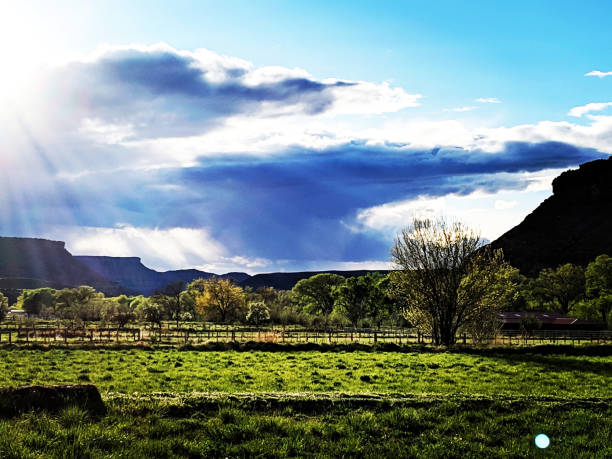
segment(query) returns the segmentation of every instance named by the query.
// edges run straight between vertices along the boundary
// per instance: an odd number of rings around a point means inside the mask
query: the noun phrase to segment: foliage
[[[411,228],[402,231],[392,249],[392,259],[398,269],[391,276],[395,298],[400,301],[406,318],[422,332],[433,337],[435,344],[452,345],[460,328],[486,335],[493,329],[508,289],[515,288],[511,280],[511,267],[504,261],[500,251],[493,252],[487,248],[481,248],[481,241],[478,235],[458,222],[450,223],[444,220],[421,220],[415,219]]]
[[[515,281],[518,271],[507,264],[503,259],[501,250],[492,252],[489,247],[484,247],[470,257],[468,261],[468,268],[467,273],[461,281],[458,291],[458,314],[463,314],[463,322],[460,329],[470,335],[473,341],[478,344],[483,344],[494,338],[501,328],[502,324],[499,315],[505,305],[515,297],[517,288]]]
[[[264,302],[249,302],[246,317],[246,321],[253,324],[258,325],[270,319],[270,313],[269,309]]]
[[[156,292],[150,297],[151,301],[159,305],[165,315],[176,322],[177,327],[179,326],[185,298],[181,301],[181,297],[184,287],[184,282],[178,281],[169,284],[161,290]]]
[[[520,320],[519,324],[521,329],[526,332],[529,332],[540,329],[543,323],[536,317],[531,315],[527,315]]]
[[[360,321],[366,318],[370,318],[375,322],[380,323],[383,311],[383,307],[387,298],[385,292],[381,289],[385,287],[382,283],[384,276],[377,273],[370,273],[364,276],[354,277],[348,278],[340,285],[334,288],[332,293],[335,300],[335,305],[337,309],[344,313],[352,325],[356,327]]]
[[[195,301],[195,308],[197,313],[206,318],[215,320],[219,320],[224,323],[233,319],[238,316],[239,311],[245,306],[245,295],[243,291],[240,287],[235,285],[228,279],[211,278],[204,281],[204,291],[196,296]]]
[[[334,287],[340,286],[346,279],[342,276],[331,273],[321,273],[306,279],[302,279],[296,283],[292,290],[296,300],[307,312],[328,315],[332,312],[335,300],[333,295]]]
[[[612,257],[605,254],[599,256],[591,263],[587,267],[585,275],[586,279],[586,296],[591,299],[591,303],[598,314],[597,320],[607,324],[608,328],[612,328]]]
[[[108,319],[116,323],[121,328],[125,326],[136,319],[136,310],[135,312],[136,303],[134,303],[133,298],[127,297],[126,295],[122,295],[109,302],[110,306],[106,314]]]
[[[0,321],[4,320],[5,319],[7,315],[9,310],[8,303],[8,299],[1,291],[0,294]]]
[[[551,304],[551,309],[561,313],[567,314],[573,302],[578,301],[584,296],[585,290],[585,274],[584,270],[581,266],[573,265],[568,263],[559,267],[555,270],[548,268],[542,270],[537,278],[532,281],[531,289],[533,299],[539,304],[543,306],[547,303]]]
[[[40,288],[38,289],[24,290],[19,297],[18,302],[24,311],[29,315],[39,315],[44,308],[49,308],[55,311],[56,301],[56,290],[49,288]]]
[[[157,326],[161,328],[162,321],[164,317],[163,309],[159,304],[146,298],[142,297],[137,300],[135,308],[136,314],[150,324],[151,328]]]
[[[612,257],[605,254],[602,254],[588,265],[585,273],[586,281],[586,293],[589,298],[595,298],[601,296],[612,294]]]

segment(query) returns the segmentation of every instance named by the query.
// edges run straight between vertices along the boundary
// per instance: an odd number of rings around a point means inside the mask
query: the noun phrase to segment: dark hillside
[[[198,278],[210,278],[217,274],[191,269],[161,272],[156,271],[143,265],[140,258],[134,257],[80,256],[76,256],[77,259],[99,274],[121,284],[125,289],[127,293],[149,295],[171,283],[180,281],[188,283]],[[244,273],[229,273],[217,277],[230,277],[239,282],[249,276]]]
[[[118,285],[101,276],[78,261],[66,250],[64,242],[26,238],[0,237],[0,276],[3,285],[13,289],[30,288],[34,285],[43,285],[58,288],[88,285],[109,294],[116,294],[119,290]]]
[[[549,267],[553,268],[566,263],[585,265],[603,253],[612,255],[612,157],[605,160],[598,160],[583,164],[577,169],[564,172],[553,180],[553,195],[540,204],[523,222],[506,233],[490,245],[495,248],[502,248],[509,262],[520,269],[523,274],[536,275],[542,268]]]

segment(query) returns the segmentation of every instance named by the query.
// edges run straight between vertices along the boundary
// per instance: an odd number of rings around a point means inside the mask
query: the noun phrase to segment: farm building
[[[530,311],[526,312],[503,312],[498,315],[503,323],[502,328],[510,330],[523,328],[523,324],[531,323],[536,328],[546,330],[598,330],[604,328],[600,323],[565,316],[559,313],[551,312],[545,312]]]

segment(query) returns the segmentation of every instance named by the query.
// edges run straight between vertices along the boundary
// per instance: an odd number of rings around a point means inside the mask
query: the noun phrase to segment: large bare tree
[[[494,332],[498,320],[497,315],[506,296],[512,289],[511,273],[512,269],[503,259],[501,251],[493,251],[483,245],[479,234],[460,223],[446,220],[415,219],[410,227],[401,232],[392,248],[392,260],[396,266],[396,271],[390,274],[395,298],[400,302],[405,317],[422,332],[432,336],[435,345],[454,345],[458,330],[465,330],[478,339],[488,333]]]

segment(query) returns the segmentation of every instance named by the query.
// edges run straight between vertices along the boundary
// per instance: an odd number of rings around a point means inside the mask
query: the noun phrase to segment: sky
[[[9,1],[0,2],[0,235],[60,239],[74,255],[139,256],[146,265],[159,270],[197,268],[215,273],[388,268],[393,238],[416,217],[459,219],[491,241],[518,224],[552,193],[551,180],[564,170],[612,154],[612,3],[583,1],[448,2],[146,1]]]

